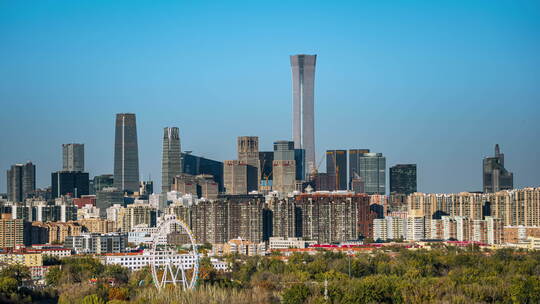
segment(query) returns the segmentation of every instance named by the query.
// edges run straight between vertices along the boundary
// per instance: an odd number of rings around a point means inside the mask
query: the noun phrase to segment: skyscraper
[[[316,55],[308,55],[300,54],[290,56],[290,60],[292,69],[293,109],[293,140],[296,149],[305,149],[305,156],[306,170],[311,170],[316,167],[315,152],[314,121],[314,85],[315,75]]]
[[[238,160],[242,163],[247,165],[247,184],[248,192],[258,190],[258,186],[260,185],[260,171],[259,148],[259,138],[256,136],[239,136],[237,142]]]
[[[385,186],[386,170],[386,160],[382,153],[365,153],[361,150],[349,150],[349,156],[353,156],[354,159],[350,159],[350,171],[353,175],[353,179],[356,174],[364,183],[364,189],[366,194],[385,194],[386,190]]]
[[[335,184],[336,186],[336,190],[347,190],[347,150],[326,150],[326,161],[327,173],[331,175],[335,176],[336,180]]]
[[[7,188],[8,200],[14,202],[22,202],[34,192],[36,187],[36,172],[35,165],[29,162],[25,164],[18,164],[12,165],[10,170],[7,170]]]
[[[115,144],[114,167],[114,184],[117,189],[135,192],[139,191],[139,173],[138,150],[136,120],[135,114],[129,113],[121,113],[116,116]]]
[[[398,164],[390,168],[390,193],[403,194],[409,194],[413,193],[417,191],[417,171],[416,164]]]
[[[69,194],[73,197],[79,198],[82,195],[89,195],[89,174],[85,172],[73,171],[58,171],[51,174],[52,197],[55,198],[59,197],[63,195]]]
[[[484,158],[483,163],[483,192],[487,193],[496,192],[503,190],[508,190],[513,189],[513,174],[505,169],[504,164],[504,154],[500,152],[499,144],[495,144],[495,157],[488,157]]]
[[[63,158],[63,171],[80,172],[84,172],[84,144],[72,143],[70,144],[62,144]]]
[[[352,183],[353,179],[358,183],[359,181],[363,182],[364,181],[360,178],[359,171],[359,157],[365,153],[369,153],[371,151],[368,149],[351,149],[350,148],[348,157],[349,159],[349,186],[351,190],[352,188]]]
[[[165,193],[171,190],[171,185],[175,176],[181,173],[180,152],[180,146],[179,129],[176,127],[164,127],[163,142],[162,167],[162,193]]]

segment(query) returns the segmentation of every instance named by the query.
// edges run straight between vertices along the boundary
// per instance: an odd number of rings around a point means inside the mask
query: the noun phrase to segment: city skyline
[[[155,189],[160,189],[162,128],[170,124],[181,127],[183,148],[205,157],[218,160],[235,159],[236,136],[259,135],[261,151],[271,151],[273,141],[291,138],[291,90],[289,54],[317,54],[315,129],[317,162],[326,150],[364,147],[385,154],[388,167],[401,163],[418,163],[418,190],[425,192],[454,192],[482,190],[482,159],[492,154],[493,145],[498,143],[504,151],[506,166],[515,174],[513,187],[537,186],[540,179],[539,143],[535,140],[540,132],[537,118],[540,111],[538,82],[540,62],[537,55],[540,44],[538,3],[528,1],[518,5],[495,3],[479,7],[473,4],[436,8],[425,3],[418,6],[425,10],[412,10],[405,6],[388,7],[383,4],[330,5],[307,9],[308,17],[304,25],[297,25],[295,14],[277,5],[256,20],[249,17],[255,6],[236,11],[236,4],[223,8],[235,16],[254,25],[246,31],[236,22],[220,28],[219,22],[229,20],[216,11],[171,4],[169,11],[176,18],[164,17],[151,8],[138,6],[155,24],[133,27],[141,39],[114,21],[114,14],[98,6],[82,7],[75,4],[70,11],[45,2],[20,11],[19,4],[8,4],[0,13],[2,40],[0,86],[2,132],[0,142],[5,143],[0,152],[0,168],[5,171],[13,164],[31,161],[36,165],[37,187],[49,186],[51,173],[62,168],[59,146],[67,142],[85,143],[85,168],[92,176],[113,173],[114,113],[136,112],[139,128],[140,180],[155,179]],[[214,21],[206,28],[193,29],[198,18],[177,18],[185,7],[187,13]],[[142,12],[120,12],[121,21],[142,20]],[[283,41],[274,45],[263,39],[282,34]],[[0,192],[6,192],[6,175],[0,176]],[[223,47],[220,58],[213,57],[216,43]],[[39,44],[30,38],[29,31],[43,38]],[[278,15],[284,20],[282,26],[271,23]],[[63,26],[62,17],[73,23],[70,27]],[[448,17],[461,22],[443,24]],[[252,78],[254,69],[266,72]],[[172,42],[168,37],[180,37]]]

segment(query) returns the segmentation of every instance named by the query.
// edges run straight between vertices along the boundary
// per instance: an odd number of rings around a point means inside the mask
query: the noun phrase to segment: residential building
[[[86,233],[78,236],[68,236],[65,241],[64,246],[76,252],[76,254],[93,254],[116,253],[125,252],[127,245],[127,235],[122,233],[96,234],[90,234]]]

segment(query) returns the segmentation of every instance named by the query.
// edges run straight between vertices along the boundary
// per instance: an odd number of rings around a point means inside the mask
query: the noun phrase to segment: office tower
[[[513,189],[513,174],[505,169],[504,162],[504,154],[500,152],[499,144],[495,144],[495,157],[488,157],[484,158],[483,163],[483,192],[488,193],[497,192],[501,190],[508,190]]]
[[[51,174],[52,197],[55,198],[65,195],[69,194],[73,197],[78,198],[82,195],[89,195],[89,174],[85,172],[75,171],[58,171]]]
[[[248,165],[240,161],[236,160],[225,160],[224,163],[224,180],[225,192],[228,194],[238,195],[241,194],[248,194]]]
[[[295,190],[296,180],[296,168],[294,142],[292,141],[276,141],[274,144],[273,167],[272,171],[273,175],[273,190],[285,194],[289,193]]]
[[[413,193],[417,191],[417,168],[416,164],[398,164],[390,168],[390,193],[403,194],[409,194]]]
[[[286,141],[282,140],[284,141],[278,141],[274,142],[273,148],[274,154],[274,160],[295,160],[294,142],[292,141]]]
[[[33,194],[36,188],[36,176],[35,165],[29,162],[25,164],[16,164],[11,166],[11,169],[7,170],[7,189],[8,201],[17,202],[24,202],[26,198],[27,198]]]
[[[296,165],[294,160],[273,160],[273,177],[274,175],[273,184],[273,190],[286,195],[287,194],[292,192],[295,190],[296,182]]]
[[[63,171],[84,172],[84,144],[72,143],[70,144],[62,144],[63,158]]]
[[[385,176],[386,160],[382,153],[375,153],[363,152],[367,150],[349,150],[349,156],[353,159],[350,159],[350,172],[354,178],[361,178],[364,183],[364,189],[366,194],[385,194]]]
[[[221,162],[201,157],[188,153],[182,153],[181,156],[182,173],[193,175],[199,175],[203,174],[212,175],[215,182],[217,182],[219,187],[219,191],[222,192],[224,191],[224,166],[223,162]]]
[[[127,113],[120,114],[117,114],[116,119],[115,144],[114,165],[114,186],[118,189],[124,191],[137,192],[139,189],[139,172],[138,149],[137,137],[136,120],[135,114]]]
[[[93,193],[95,194],[99,191],[103,190],[105,188],[109,188],[114,186],[114,179],[112,174],[106,174],[102,175],[94,176],[92,185],[93,189]]]
[[[301,54],[290,56],[290,60],[292,71],[293,107],[293,140],[296,149],[305,149],[306,170],[306,174],[316,167],[315,152],[314,119],[314,85],[315,75],[316,55],[310,55]]]
[[[113,187],[109,188],[105,188],[100,191],[96,192],[96,207],[100,209],[100,217],[104,219],[107,213],[107,209],[115,204],[124,205],[124,193],[121,191]]]
[[[164,127],[163,142],[162,167],[162,194],[170,191],[174,176],[175,176],[181,173],[181,159],[180,155],[181,153],[180,144],[179,129],[176,127]]]
[[[371,151],[368,149],[350,149],[349,151],[348,149],[349,155],[348,154],[349,164],[349,186],[351,190],[352,188],[351,183],[353,179],[360,179],[361,181],[359,170],[360,165],[359,159],[360,161],[360,156],[366,153],[368,153]]]
[[[305,150],[303,149],[294,149],[294,158],[296,165],[296,180],[299,181],[304,181],[306,180],[306,176],[305,155]]]
[[[347,150],[326,150],[326,163],[327,173],[335,176],[336,180],[335,184],[337,188],[332,190],[347,190]]]
[[[264,151],[259,153],[260,167],[260,174],[261,172],[260,181],[261,179],[260,190],[263,191],[270,191],[272,187],[273,179],[273,171],[274,151]]]
[[[238,159],[241,163],[245,163],[247,166],[247,182],[248,192],[253,191],[257,191],[260,183],[260,171],[259,148],[259,141],[258,137],[254,136],[242,136],[237,138],[237,143]]]

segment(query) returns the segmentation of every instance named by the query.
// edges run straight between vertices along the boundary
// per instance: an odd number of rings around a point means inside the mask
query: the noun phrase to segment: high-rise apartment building
[[[307,240],[315,240],[321,244],[358,239],[361,235],[366,236],[370,236],[368,231],[365,231],[365,220],[372,224],[372,219],[367,216],[370,212],[369,201],[369,197],[364,194],[326,194],[315,193],[311,194],[301,194],[294,197],[294,203],[297,209],[295,221],[302,232],[301,237]]]
[[[335,176],[336,180],[336,190],[347,190],[347,150],[326,150],[326,165],[327,173],[331,175]]]
[[[63,171],[79,172],[83,172],[85,163],[84,160],[84,144],[74,143],[68,144],[62,144],[63,158]]]
[[[11,219],[9,214],[2,214],[0,221],[0,248],[12,248],[18,245],[23,245],[27,242],[27,238],[25,238],[25,229],[28,223],[21,219]]]
[[[35,165],[30,162],[24,164],[18,164],[12,165],[10,169],[7,172],[7,190],[8,200],[14,202],[23,202],[27,198],[35,191],[36,187],[36,172]]]
[[[495,144],[495,157],[488,157],[484,158],[483,163],[483,193],[489,193],[496,192],[502,190],[509,190],[513,189],[513,173],[512,173],[505,169],[504,160],[504,154],[500,152],[499,144]]]
[[[354,177],[360,177],[364,183],[364,189],[366,194],[385,194],[386,190],[386,160],[382,153],[372,153],[368,152],[364,153],[365,150],[349,150],[350,162],[350,173]]]
[[[403,194],[409,194],[413,193],[417,191],[417,168],[416,164],[398,164],[390,168],[390,193]]]
[[[165,193],[171,190],[171,185],[175,176],[181,173],[181,150],[179,133],[179,129],[176,127],[164,127],[163,142],[162,165],[162,193]]]
[[[129,113],[116,114],[115,146],[114,161],[114,186],[118,189],[124,191],[137,192],[139,189],[139,172],[138,149],[136,119],[135,114]]]
[[[290,56],[290,60],[292,72],[293,108],[293,140],[296,149],[305,149],[305,155],[307,175],[316,166],[315,153],[314,118],[314,85],[315,75],[316,55],[310,55],[300,54]]]

